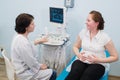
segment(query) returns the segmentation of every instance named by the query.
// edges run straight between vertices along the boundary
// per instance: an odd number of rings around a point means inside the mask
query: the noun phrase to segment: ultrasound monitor
[[[50,18],[50,22],[56,23],[59,24],[65,24],[65,8],[63,7],[50,7],[49,10]]]

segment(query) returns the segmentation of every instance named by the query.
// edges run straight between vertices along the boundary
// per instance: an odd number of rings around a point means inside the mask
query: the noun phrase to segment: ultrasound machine
[[[45,29],[45,34],[41,34],[39,37],[41,38],[47,36],[48,38],[48,42],[43,43],[43,44],[48,45],[55,45],[53,46],[58,45],[56,46],[60,45],[64,45],[69,39],[69,36],[66,32],[66,26],[65,28],[66,24],[66,21],[65,23],[66,19],[66,8],[64,7],[49,7],[49,18],[50,22],[54,25],[54,24],[57,25],[56,33],[48,32],[48,28],[46,26]]]

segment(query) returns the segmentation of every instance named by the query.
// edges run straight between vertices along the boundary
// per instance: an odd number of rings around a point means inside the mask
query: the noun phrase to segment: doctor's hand
[[[45,64],[41,64],[40,69],[43,70],[47,69],[47,65]]]
[[[43,36],[45,37],[41,38],[40,43],[43,43],[48,41],[48,37],[47,36]]]
[[[48,41],[48,40],[47,36],[44,36],[44,37],[36,39],[34,42],[35,45],[43,43]]]

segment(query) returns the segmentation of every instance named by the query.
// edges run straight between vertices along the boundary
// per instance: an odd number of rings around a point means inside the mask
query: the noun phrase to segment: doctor
[[[16,22],[15,29],[16,33],[17,31],[17,35],[14,37],[11,48],[11,56],[12,62],[16,72],[17,77],[21,80],[55,80],[56,78],[56,74],[52,69],[48,69],[46,64],[43,64],[39,63],[36,57],[36,54],[34,46],[35,45],[39,44],[48,40],[45,38],[38,40],[38,39],[34,41],[34,45],[29,41],[28,36],[30,32],[33,32],[35,27],[33,19],[35,18],[31,15],[26,13],[23,13],[19,15],[18,16],[16,19],[15,24]]]

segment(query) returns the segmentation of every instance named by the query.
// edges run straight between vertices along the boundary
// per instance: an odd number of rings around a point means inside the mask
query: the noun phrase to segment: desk
[[[67,39],[66,41],[63,42],[65,43],[61,43],[57,45],[52,44],[54,45],[50,44],[52,45],[48,44],[44,43],[46,44],[42,43],[44,44],[40,45],[41,59],[41,63],[44,63],[48,65],[46,66],[50,66],[49,67],[56,70],[58,75],[63,69],[66,65],[66,49],[68,41]]]

